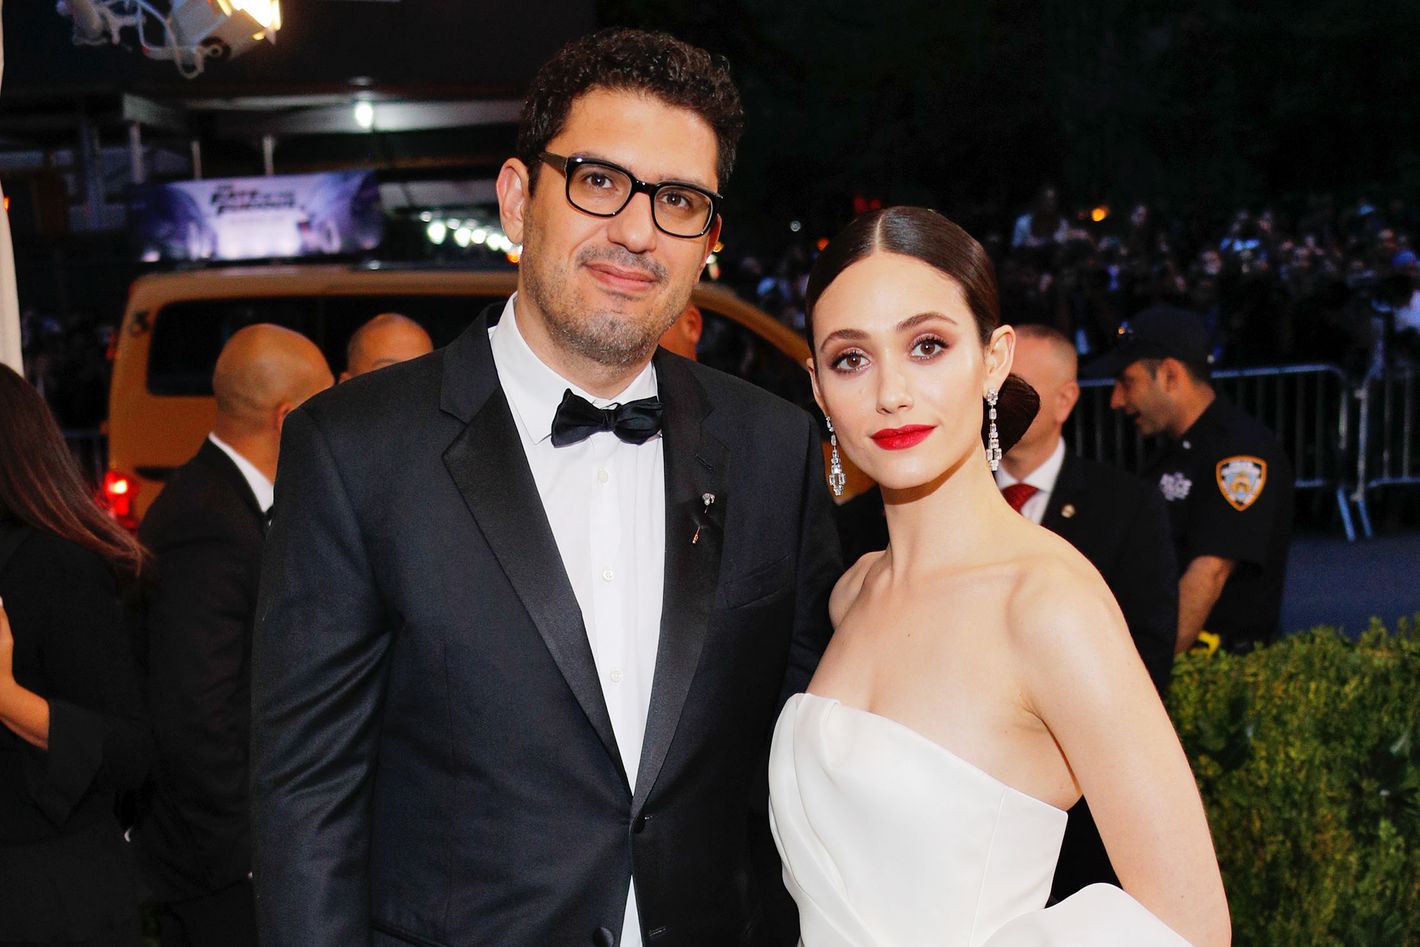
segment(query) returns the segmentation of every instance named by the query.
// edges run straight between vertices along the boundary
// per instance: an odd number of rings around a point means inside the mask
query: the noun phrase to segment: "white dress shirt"
[[[624,768],[634,792],[647,717],[660,631],[664,575],[665,498],[662,438],[658,435],[640,445],[623,442],[611,432],[599,432],[575,444],[555,448],[551,442],[551,423],[567,388],[601,408],[657,395],[656,373],[649,364],[613,399],[596,398],[563,378],[536,356],[517,327],[516,295],[509,300],[498,324],[489,329],[492,357],[519,434],[566,572],[579,605]],[[634,885],[630,887],[620,946],[642,947]]]
[[[1050,496],[1053,491],[1064,461],[1066,448],[1062,437],[1056,448],[1045,462],[1020,481],[1008,472],[1003,464],[994,474],[997,485],[1001,489],[1019,482],[1023,482],[1037,488],[1037,492],[1030,497],[1022,506],[1021,513],[1037,525],[1041,523],[1049,503]]]
[[[274,501],[274,484],[260,470],[229,444],[222,440],[214,433],[210,433],[207,439],[231,458],[242,474],[253,494],[263,514],[269,513]]]

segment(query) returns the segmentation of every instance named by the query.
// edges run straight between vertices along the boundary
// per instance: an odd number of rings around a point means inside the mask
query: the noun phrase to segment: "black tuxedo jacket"
[[[248,817],[251,627],[255,612],[265,518],[241,471],[222,450],[206,439],[196,455],[176,473],[147,512],[139,536],[155,556],[156,578],[148,600],[145,628],[146,688],[159,758],[135,836],[141,861],[156,898],[167,901],[218,890],[244,879],[251,868]]]
[[[747,384],[661,351],[654,357],[664,414],[666,517],[664,605],[649,713],[635,794],[629,789],[580,614],[492,361],[486,323],[492,308],[447,349],[353,380],[313,399],[286,419],[274,520],[265,559],[254,656],[253,811],[257,897],[264,945],[612,945],[620,935],[628,882],[633,876],[647,945],[791,944],[797,932],[767,829],[767,749],[776,715],[788,693],[804,689],[830,634],[826,598],[841,570],[814,424],[802,411]],[[702,494],[717,498],[705,515]]]
[[[1118,602],[1136,647],[1157,689],[1163,695],[1170,680],[1178,618],[1178,575],[1164,500],[1153,486],[1120,470],[1067,452],[1041,524],[1071,542],[1099,571]],[[1118,883],[1085,800],[1071,808],[1052,891],[1052,901],[1061,899],[1094,882]]]

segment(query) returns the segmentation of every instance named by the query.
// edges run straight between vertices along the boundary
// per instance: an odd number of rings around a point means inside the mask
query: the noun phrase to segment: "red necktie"
[[[1019,513],[1027,501],[1038,492],[1038,488],[1027,483],[1019,482],[1002,488],[1002,493],[1012,509]]]

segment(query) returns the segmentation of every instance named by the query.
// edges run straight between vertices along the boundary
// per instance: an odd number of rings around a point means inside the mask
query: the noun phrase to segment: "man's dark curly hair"
[[[718,189],[723,190],[733,168],[736,148],[743,126],[743,113],[739,95],[732,81],[725,60],[661,32],[616,28],[602,30],[570,42],[537,71],[522,109],[516,147],[518,157],[529,169],[531,182],[536,183],[541,155],[550,140],[563,129],[572,104],[580,96],[595,89],[647,93],[667,104],[695,112],[713,128],[718,144],[717,165]]]

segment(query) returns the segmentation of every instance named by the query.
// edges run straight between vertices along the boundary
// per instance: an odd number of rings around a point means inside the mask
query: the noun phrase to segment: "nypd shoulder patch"
[[[1250,507],[1262,494],[1267,478],[1267,463],[1260,458],[1249,455],[1238,455],[1225,458],[1216,465],[1217,484],[1225,500],[1238,511],[1243,511]]]

